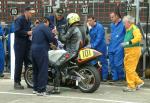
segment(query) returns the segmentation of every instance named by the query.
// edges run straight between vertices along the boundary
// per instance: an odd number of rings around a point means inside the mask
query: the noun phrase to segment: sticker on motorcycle
[[[81,49],[79,53],[80,59],[84,59],[91,58],[93,56],[94,56],[93,50],[91,49],[83,49],[82,51]]]

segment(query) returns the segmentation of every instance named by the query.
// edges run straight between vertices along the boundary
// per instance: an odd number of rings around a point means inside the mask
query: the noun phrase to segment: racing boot
[[[60,73],[57,69],[56,72],[54,80],[54,87],[51,92],[51,94],[60,94],[60,87],[59,89],[60,83]]]
[[[14,89],[19,89],[20,90],[24,89],[24,85],[23,87],[20,82],[18,83],[15,82],[14,85]]]
[[[60,87],[54,87],[51,92],[51,94],[60,94]]]

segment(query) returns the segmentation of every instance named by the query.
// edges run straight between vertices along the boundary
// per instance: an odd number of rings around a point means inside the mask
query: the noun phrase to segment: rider
[[[58,34],[58,36],[59,40],[63,42],[65,45],[66,46],[65,49],[67,51],[70,53],[70,58],[74,57],[77,53],[80,48],[82,47],[84,42],[83,41],[83,35],[81,29],[80,31],[80,26],[82,26],[78,23],[80,22],[80,18],[78,14],[76,13],[69,13],[67,17],[68,29],[65,35],[63,34]]]
[[[60,34],[56,31],[54,32],[58,35],[58,39],[65,44],[65,50],[69,52],[70,56],[70,58],[71,58],[75,57],[77,53],[80,48],[81,47],[82,47],[84,42],[83,41],[83,34],[81,33],[82,31],[80,30],[80,26],[79,21],[80,23],[80,18],[78,14],[76,13],[69,13],[67,16],[67,22],[68,28],[66,33],[64,34]],[[56,82],[55,81],[54,93],[58,93],[60,92],[58,86],[59,88],[60,83],[59,76],[60,73],[58,68],[55,70],[57,71],[55,80]]]

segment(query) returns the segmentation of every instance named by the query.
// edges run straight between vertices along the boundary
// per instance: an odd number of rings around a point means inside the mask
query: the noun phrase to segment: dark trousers
[[[4,70],[5,55],[2,41],[0,39],[0,74],[2,74]]]
[[[39,49],[41,50],[32,50],[32,55],[33,71],[33,89],[36,91],[40,92],[44,92],[46,91],[46,87],[48,78],[48,51],[43,50]]]
[[[26,39],[19,38],[15,38],[15,42],[14,46],[15,50],[15,70],[14,81],[17,83],[19,83],[21,80],[22,66],[24,61],[28,54],[28,47],[29,49],[28,44],[29,41]]]
[[[29,39],[29,42],[27,44],[27,56],[25,57],[24,64],[25,68],[28,68],[29,65],[32,64],[32,60],[31,51],[31,41]]]

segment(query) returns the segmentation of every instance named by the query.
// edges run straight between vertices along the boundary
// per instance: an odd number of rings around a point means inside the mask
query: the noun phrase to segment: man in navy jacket
[[[49,28],[50,20],[50,19],[45,17],[44,19],[44,23],[39,24],[33,31],[32,42],[31,51],[32,49],[32,55],[33,71],[33,93],[36,93],[37,91],[37,95],[42,96],[46,93],[46,88],[48,77],[48,51],[50,47],[50,44],[53,43],[53,39],[54,39],[52,35],[52,33]]]
[[[32,16],[35,12],[36,11],[32,9],[34,8],[28,7],[26,7],[25,10],[24,14],[18,17],[15,21],[15,44],[14,42],[15,48],[14,46],[15,50],[15,68],[14,83],[14,88],[17,89],[24,89],[24,85],[23,87],[20,82],[21,82],[21,78],[22,68],[23,63],[28,55],[29,51],[29,43],[30,45],[29,36],[33,35],[32,34],[32,32],[30,26],[31,26],[31,22],[30,20]]]

